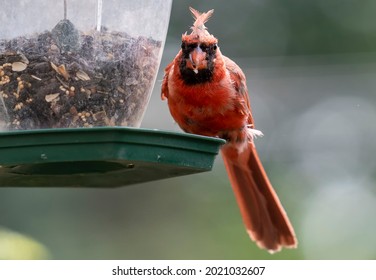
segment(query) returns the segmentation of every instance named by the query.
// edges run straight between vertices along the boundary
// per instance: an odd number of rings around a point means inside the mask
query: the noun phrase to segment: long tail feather
[[[249,145],[238,154],[237,150],[231,146],[222,148],[222,154],[229,178],[232,186],[248,233],[258,246],[267,250],[272,253],[279,251],[282,247],[293,248],[297,247],[297,242],[293,228],[266,174],[253,143],[249,143]]]

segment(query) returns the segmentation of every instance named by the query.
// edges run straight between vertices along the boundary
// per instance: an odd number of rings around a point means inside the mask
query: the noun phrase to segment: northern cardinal
[[[165,69],[161,93],[162,99],[168,99],[168,104],[171,115],[177,123],[185,132],[208,136],[219,137],[227,140],[226,144],[220,149],[234,193],[246,228],[250,238],[256,242],[259,247],[267,250],[272,253],[279,251],[282,247],[293,248],[297,247],[297,242],[293,228],[270,182],[259,158],[253,141],[256,136],[262,136],[261,132],[255,129],[251,111],[245,75],[237,64],[222,54],[217,44],[218,40],[208,32],[204,24],[208,21],[213,13],[213,9],[203,14],[190,7],[195,21],[191,28],[192,32],[183,34],[181,48],[176,57]]]

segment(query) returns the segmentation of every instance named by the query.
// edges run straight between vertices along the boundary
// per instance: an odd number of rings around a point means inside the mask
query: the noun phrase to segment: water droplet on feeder
[[[74,51],[78,49],[79,47],[79,33],[71,21],[64,19],[59,22],[52,30],[52,36],[58,46],[62,52]]]

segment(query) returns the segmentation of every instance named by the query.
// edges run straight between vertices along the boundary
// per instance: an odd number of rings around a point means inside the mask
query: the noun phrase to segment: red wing
[[[164,75],[162,83],[161,92],[161,99],[164,100],[168,98],[168,93],[169,95],[168,88],[168,84],[169,74],[172,67],[174,63],[174,61],[172,61],[165,69]]]
[[[233,61],[227,57],[223,56],[225,62],[226,68],[229,71],[230,77],[233,83],[234,87],[239,94],[239,98],[238,99],[240,108],[239,108],[244,114],[248,115],[248,122],[249,124],[253,124],[253,119],[251,111],[250,103],[249,98],[248,91],[246,83],[246,78],[243,72],[239,66]]]

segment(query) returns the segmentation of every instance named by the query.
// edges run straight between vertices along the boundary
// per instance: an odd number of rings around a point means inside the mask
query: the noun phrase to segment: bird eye
[[[181,47],[183,51],[189,51],[189,52],[196,48],[199,45],[196,43],[192,43],[188,44],[184,42],[182,42]]]
[[[188,47],[191,51],[192,50],[196,48],[197,46],[197,44],[195,43],[191,43],[193,44],[189,44]]]

